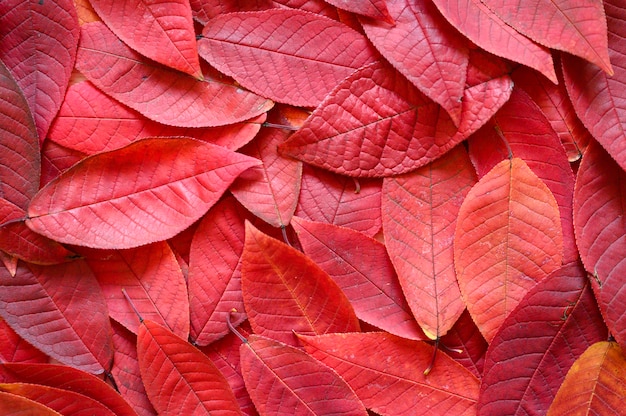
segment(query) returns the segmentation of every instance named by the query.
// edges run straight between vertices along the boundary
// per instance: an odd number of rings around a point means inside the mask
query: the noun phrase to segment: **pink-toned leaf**
[[[13,416],[61,416],[61,414],[41,404],[26,398],[5,392],[0,392],[0,413]]]
[[[393,334],[407,338],[420,340],[424,339],[424,335],[417,325],[412,315],[383,244],[356,231],[330,224],[310,222],[294,216],[292,224],[306,255],[330,275],[349,299],[359,319]]]
[[[478,415],[528,415],[544,413],[554,398],[570,366],[591,344],[607,338],[607,331],[595,302],[589,283],[581,266],[573,264],[558,269],[534,287],[507,318],[492,342],[487,352],[478,407]]]
[[[206,414],[233,415],[241,415],[240,411],[233,393],[224,377],[210,360],[200,351],[165,328],[149,320],[145,320],[139,328],[137,346],[141,375],[149,398],[159,415],[202,415]]]
[[[11,327],[24,339],[51,357],[79,369],[98,374],[108,369],[111,363],[113,354],[111,346],[110,329],[105,300],[93,275],[84,261],[78,260],[60,265],[46,267],[20,264],[15,277],[11,276],[5,268],[0,268],[0,314]]]
[[[626,263],[624,253],[626,253],[626,174],[596,141],[592,141],[585,152],[578,171],[574,193],[574,222],[577,243],[585,268],[591,275],[592,286],[602,313],[612,334],[619,343],[626,343],[626,293],[623,289],[626,277]]]
[[[413,415],[417,412],[425,411],[430,415],[475,415],[479,386],[478,380],[466,369],[444,354],[438,354],[434,367],[428,377],[423,374],[432,358],[434,351],[433,347],[423,342],[407,340],[385,333],[372,332],[351,334],[331,334],[316,336],[298,336],[307,352],[335,370],[352,388],[366,406],[378,413],[386,415]]]
[[[185,278],[171,249],[166,242],[158,242],[146,246],[125,250],[110,250],[102,251],[77,247],[77,252],[83,256],[95,275],[107,302],[110,317],[120,323],[136,335],[139,326],[136,313],[127,300],[122,290],[132,299],[135,308],[144,319],[149,319],[169,328],[175,334],[186,339],[189,334],[189,302]]]
[[[194,19],[204,26],[210,19],[222,14],[235,12],[254,11],[263,10],[275,7],[274,0],[190,0],[190,4],[192,9]]]
[[[618,163],[626,171],[626,141],[622,139],[626,134],[626,103],[625,99],[626,83],[626,44],[623,40],[626,36],[626,28],[623,23],[626,18],[626,9],[621,1],[607,0],[604,4],[607,19],[609,56],[615,72],[613,76],[609,76],[596,66],[569,55],[563,54],[562,60],[565,84],[575,110],[585,126],[593,136],[609,153]]]
[[[118,389],[120,394],[137,412],[139,416],[156,416],[156,412],[149,400],[140,376],[140,371],[137,353],[137,337],[119,324],[113,320],[111,324],[113,331],[112,339],[114,348],[114,361],[111,370],[111,374],[115,380]]]
[[[61,242],[103,249],[130,248],[169,238],[188,227],[205,213],[217,200],[239,174],[257,163],[254,159],[211,144],[187,138],[154,138],[140,140],[120,149],[90,156],[68,170],[41,190],[33,199],[29,207],[27,225],[35,231]]]
[[[36,129],[28,104],[20,88],[4,64],[0,61],[0,147],[2,154],[2,159],[0,163],[0,198],[7,200],[21,209],[25,209],[28,203],[39,187],[40,164],[39,145]],[[6,6],[4,1],[0,7]]]
[[[227,126],[199,129],[170,127],[150,120],[106,95],[89,82],[85,81],[74,84],[68,88],[65,99],[57,117],[51,126],[48,137],[56,143],[89,154],[113,150],[124,146],[138,139],[153,136],[186,136],[221,145],[234,151],[249,141],[256,135],[265,119],[265,113],[252,120]]]
[[[338,8],[357,14],[379,20],[381,20],[393,25],[395,23],[388,10],[386,0],[324,0],[328,3],[333,5]]]
[[[514,64],[504,59],[494,55],[484,50],[472,45],[469,52],[469,61],[467,69],[466,88],[490,81],[510,74]]]
[[[430,339],[437,339],[446,334],[465,309],[455,275],[453,245],[456,219],[465,195],[476,182],[475,174],[466,151],[461,145],[441,158],[413,172],[400,176],[385,178],[383,182],[382,219],[386,247],[411,310],[422,330]]]
[[[325,1],[323,0],[273,0],[274,6],[284,6],[295,9],[303,10],[314,13],[319,15],[324,16],[337,20],[338,16],[337,9]]]
[[[518,158],[503,160],[490,171],[470,190],[462,204],[457,221],[454,242],[454,257],[458,283],[467,308],[486,340],[490,342],[505,319],[535,283],[541,280],[561,265],[563,248],[561,224],[557,202],[547,186],[533,173],[525,162]]]
[[[475,375],[479,379],[482,377],[485,357],[488,345],[466,309],[454,325],[440,341],[440,345],[452,350],[449,354],[451,356]],[[455,352],[451,349],[461,350]]]
[[[188,283],[191,312],[191,337],[197,345],[207,345],[228,333],[227,321],[233,309],[243,312],[244,308],[241,290],[241,268],[240,259],[244,245],[244,219],[252,217],[231,197],[225,197],[209,211],[200,223],[193,237],[190,250]],[[239,314],[232,324],[236,325],[245,319],[245,314]]]
[[[403,77],[388,65],[376,62],[357,71],[338,85],[312,114],[302,128],[292,135],[280,148],[282,152],[311,164],[342,174],[353,176],[380,177],[405,173],[428,163],[446,152],[483,125],[508,99],[512,84],[508,77],[490,81],[465,90],[463,104],[465,108],[460,127],[456,128],[448,115],[437,105],[428,99]]]
[[[264,113],[272,107],[272,102],[235,86],[226,81],[207,77],[202,81],[169,69],[155,65],[126,46],[101,22],[94,22],[83,25],[81,29],[81,39],[77,56],[76,68],[90,81],[105,93],[152,120],[165,124],[183,127],[201,127],[220,126],[246,120]]]
[[[557,79],[550,51],[546,48],[535,43],[519,33],[504,22],[480,0],[433,0],[433,2],[445,18],[466,37],[480,47],[495,55],[506,58],[538,70],[549,79],[556,83]]]
[[[376,53],[364,36],[343,24],[314,14],[292,9],[271,9],[257,12],[232,13],[215,17],[208,22],[198,43],[200,55],[220,71],[232,77],[247,89],[278,102],[299,106],[316,106],[342,80],[360,67],[376,60]]]
[[[299,349],[268,338],[252,335],[241,347],[241,367],[246,386],[259,413],[263,415],[286,415],[290,414],[308,416],[336,414],[347,415],[367,415],[367,411],[354,392],[336,372]]]
[[[384,57],[400,72],[425,95],[445,109],[455,125],[459,127],[462,117],[463,105],[462,100],[464,93],[467,67],[469,58],[465,40],[449,27],[432,3],[428,1],[387,0],[389,14],[395,22],[393,26],[384,22],[361,19],[364,30],[368,37]]]
[[[147,57],[166,66],[179,70],[200,79],[203,77],[198,56],[191,10],[189,0],[166,0],[157,1],[135,0],[120,4],[112,0],[91,0],[91,4],[100,17],[112,31],[125,43],[133,49]]]
[[[86,154],[62,146],[50,140],[46,140],[43,145],[41,159],[41,187],[46,185],[61,174],[61,173],[87,156]]]
[[[509,26],[537,42],[549,48],[562,50],[581,57],[595,64],[612,76],[612,71],[607,49],[607,35],[606,20],[602,2],[591,0],[578,1],[570,0],[536,0],[532,1],[490,0],[480,0]]]
[[[14,257],[31,263],[43,265],[52,265],[61,263],[72,260],[76,257],[75,253],[68,250],[57,242],[34,232],[25,225],[24,221],[18,221],[0,227],[0,249]]]
[[[293,331],[304,334],[320,334],[334,332],[355,332],[360,330],[358,320],[350,303],[337,284],[316,264],[302,253],[287,245],[264,234],[246,221],[244,250],[242,256],[242,288],[245,307],[250,323],[255,333],[269,337],[291,345],[298,345]]]
[[[97,400],[119,416],[133,416],[137,415],[127,402],[110,386],[97,377],[93,375],[74,368],[61,365],[47,364],[8,363],[0,365],[0,371],[9,382],[20,382],[38,384],[59,388],[79,393]]]
[[[297,205],[302,175],[302,162],[278,154],[278,145],[286,140],[291,132],[286,129],[268,127],[261,131],[256,139],[241,149],[242,153],[262,161],[262,165],[251,169],[235,180],[230,190],[237,200],[251,212],[274,227],[284,227],[288,225]],[[268,121],[274,124],[290,125],[279,111],[268,116]],[[295,128],[301,127],[296,124]]]
[[[0,362],[21,362],[42,363],[48,361],[48,357],[43,353],[22,339],[4,320],[0,318],[0,339],[4,340],[0,344]]]
[[[311,221],[324,222],[350,228],[361,232],[371,237],[380,231],[381,223],[380,207],[381,203],[381,180],[360,179],[356,182],[350,178],[314,168],[308,165],[304,165],[299,200],[296,208],[295,215]]]
[[[35,134],[42,142],[46,136],[49,126],[61,105],[74,64],[79,36],[79,28],[73,0],[62,0],[42,2],[38,0],[7,0],[0,3],[0,56],[15,78],[25,96],[34,118],[36,126]],[[6,97],[3,92],[2,97]]]

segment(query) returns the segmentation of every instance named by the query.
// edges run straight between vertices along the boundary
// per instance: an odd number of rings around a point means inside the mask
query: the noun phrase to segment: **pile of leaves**
[[[253,414],[270,415],[476,415],[622,413],[626,386],[626,362],[621,348],[626,340],[626,7],[618,0],[513,1],[509,0],[170,0],[166,1],[66,0],[2,0],[0,8],[0,410],[3,415],[148,415]]]

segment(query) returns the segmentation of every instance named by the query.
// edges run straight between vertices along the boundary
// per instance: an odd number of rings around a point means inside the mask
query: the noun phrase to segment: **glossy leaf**
[[[623,412],[623,399],[626,394],[626,360],[622,350],[617,343],[604,341],[594,344],[574,363],[549,410],[548,415],[554,416],[562,414],[619,414]]]
[[[377,63],[358,70],[340,84],[314,112],[302,128],[280,147],[282,152],[311,164],[345,175],[371,177],[389,176],[408,172],[426,164],[445,153],[485,123],[509,97],[511,87],[510,78],[500,78],[465,90],[463,102],[465,116],[457,130],[450,118],[401,76],[386,64]]]
[[[478,380],[467,370],[444,354],[439,354],[432,372],[427,377],[423,373],[432,358],[433,347],[420,341],[410,341],[384,333],[371,332],[354,334],[331,334],[316,336],[299,336],[307,352],[335,370],[352,388],[366,406],[378,413],[386,415],[413,415],[417,409],[422,409],[433,415],[469,415],[476,414],[475,406],[479,385]]]
[[[491,10],[485,4],[482,0],[432,0],[445,18],[458,30],[470,40],[481,48],[495,55],[517,62],[535,69],[540,72],[553,82],[558,82],[554,69],[552,58],[548,49],[537,44],[519,33],[508,25]]]
[[[463,108],[462,99],[465,86],[466,70],[468,63],[468,51],[464,39],[450,29],[448,25],[433,5],[427,1],[387,0],[390,16],[396,22],[392,26],[387,23],[369,20],[362,20],[363,28],[368,37],[384,57],[400,72],[425,95],[445,109],[456,126],[460,124]]]
[[[465,148],[459,146],[440,159],[409,174],[384,179],[382,208],[383,228],[386,246],[411,310],[426,335],[432,339],[437,339],[446,334],[465,309],[456,279],[453,247],[456,219],[464,197],[477,180]]]
[[[570,366],[590,345],[607,338],[607,331],[595,302],[589,283],[580,265],[568,265],[554,272],[535,286],[507,318],[492,342],[487,352],[480,396],[478,403],[479,415],[505,414],[510,415],[526,415],[543,413],[550,406]]]
[[[50,124],[57,112],[63,99],[76,57],[76,52],[79,36],[79,29],[74,2],[70,0],[47,1],[29,0],[7,0],[0,3],[0,56],[15,78],[25,96],[33,115],[36,126],[35,134],[43,142]],[[2,97],[6,97],[3,92]]]
[[[521,300],[532,286],[560,266],[562,258],[562,235],[558,207],[553,195],[544,183],[534,174],[523,160],[514,157],[500,162],[475,185],[467,195],[460,209],[455,231],[454,256],[459,286],[469,312],[487,341],[491,341],[504,320]]]
[[[99,16],[116,35],[125,43],[133,49],[153,60],[196,77],[202,80],[202,73],[197,50],[191,10],[188,0],[149,1],[139,0],[127,2],[122,5],[112,0],[91,0],[91,4]]]
[[[200,55],[221,72],[232,77],[247,89],[278,102],[299,106],[316,106],[342,80],[360,67],[374,61],[377,55],[364,36],[343,24],[320,16],[294,9],[272,9],[256,12],[224,14],[211,19],[205,27],[198,45]]]
[[[609,153],[618,163],[626,171],[626,141],[622,140],[626,132],[626,105],[623,98],[626,78],[626,47],[623,40],[626,36],[626,29],[623,24],[626,14],[626,9],[620,1],[605,1],[604,6],[606,13],[609,37],[609,56],[614,67],[614,76],[609,76],[594,65],[564,54],[562,60],[565,83],[570,98],[578,116],[593,136]]]
[[[268,338],[252,335],[241,347],[241,366],[246,386],[260,414],[265,415],[321,415],[330,414],[353,415],[367,415],[366,409],[349,386],[337,373],[299,349]]]
[[[110,328],[105,301],[94,277],[84,261],[76,261],[48,267],[20,264],[15,277],[11,276],[5,268],[0,268],[0,314],[11,327],[24,339],[48,355],[64,363],[91,373],[99,374],[109,369],[112,358]]]
[[[25,362],[40,363],[48,361],[48,357],[23,339],[2,319],[0,317],[0,339],[4,340],[0,344],[0,362]]]
[[[394,20],[389,13],[386,2],[386,0],[324,0],[328,3],[333,5],[338,8],[357,14],[375,19],[384,21],[390,24],[395,24]]]
[[[574,222],[577,242],[582,260],[589,274],[600,309],[612,334],[619,343],[626,342],[626,317],[624,313],[626,306],[626,295],[623,290],[626,266],[624,255],[626,251],[626,223],[624,219],[624,208],[626,204],[626,174],[595,140],[589,146],[583,157],[577,176],[574,194]]]
[[[20,88],[6,67],[0,61],[0,149],[2,149],[2,159],[0,163],[0,197],[10,202],[20,208],[25,209],[30,199],[36,192],[39,186],[40,165],[39,146],[36,128],[27,102]]]
[[[339,287],[322,269],[306,256],[293,248],[264,234],[246,221],[244,250],[242,256],[242,288],[245,307],[250,323],[255,333],[275,339],[290,345],[297,345],[293,331],[304,334],[320,334],[334,332],[359,332],[359,323],[351,304]]]
[[[99,21],[82,25],[76,68],[90,81],[107,94],[152,120],[165,124],[183,127],[204,127],[225,125],[255,117],[271,108],[272,102],[217,79],[206,78],[203,82],[175,71],[155,65],[127,47]]]
[[[58,241],[97,248],[130,248],[169,238],[186,228],[203,215],[221,196],[226,189],[239,174],[257,163],[254,159],[210,144],[187,138],[155,138],[138,141],[118,150],[97,154],[83,160],[43,188],[31,202],[29,207],[27,225],[32,229]]]
[[[139,363],[142,377],[149,398],[159,415],[195,415],[215,413],[222,415],[241,415],[240,411],[233,394],[225,378],[208,358],[197,349],[165,328],[146,319],[139,327],[137,345]]]
[[[41,404],[26,398],[5,392],[0,392],[0,413],[15,416],[61,416],[61,414]]]
[[[329,274],[349,299],[359,319],[396,335],[412,339],[424,339],[424,335],[417,325],[412,315],[383,244],[354,230],[323,223],[310,222],[294,216],[292,224],[306,255],[310,258]]]

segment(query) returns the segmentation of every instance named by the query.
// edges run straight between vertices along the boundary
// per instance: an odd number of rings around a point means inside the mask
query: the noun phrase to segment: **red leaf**
[[[324,0],[328,3],[333,5],[338,8],[357,14],[384,21],[390,24],[394,24],[394,20],[389,13],[385,0]]]
[[[350,228],[361,232],[371,237],[377,233],[381,226],[380,206],[381,202],[381,182],[377,180],[360,179],[356,182],[349,178],[312,167],[304,164],[299,200],[295,213],[299,217],[313,221],[329,223]]]
[[[360,330],[358,320],[350,303],[337,284],[318,266],[302,253],[264,234],[246,221],[245,242],[242,258],[242,288],[245,307],[251,325],[255,333],[273,338],[291,345],[298,345],[293,332],[308,334],[320,334],[332,332],[355,332]]]
[[[4,320],[0,318],[0,339],[4,340],[0,344],[0,362],[14,362],[37,363],[48,362],[48,357],[40,351],[22,339]]]
[[[167,329],[146,319],[139,328],[137,346],[141,375],[149,397],[159,415],[195,415],[206,414],[237,415],[241,414],[232,391],[224,377],[210,360],[196,348]]]
[[[584,154],[577,176],[574,194],[574,221],[577,245],[586,270],[590,273],[594,291],[604,318],[612,334],[619,343],[626,343],[626,316],[624,312],[626,305],[626,293],[623,289],[626,276],[626,263],[623,258],[626,251],[626,221],[624,217],[626,204],[626,174],[596,141],[592,141]]]
[[[110,328],[105,301],[94,277],[84,261],[75,261],[51,267],[44,267],[20,264],[15,277],[11,276],[4,268],[0,268],[0,313],[9,325],[23,338],[51,357],[79,369],[98,374],[108,369],[112,359]]]
[[[459,31],[478,46],[495,55],[506,58],[538,70],[556,84],[557,80],[550,51],[546,48],[536,44],[509,26],[503,21],[480,0],[433,0],[433,2],[446,19]]]
[[[27,225],[35,231],[61,242],[98,248],[130,248],[169,238],[188,227],[205,213],[219,198],[236,177],[244,170],[256,164],[255,160],[220,147],[188,138],[152,138],[138,141],[118,150],[94,155],[83,160],[43,188],[33,199],[29,207]]]
[[[246,122],[219,127],[199,129],[170,127],[147,119],[135,111],[126,107],[98,90],[92,83],[85,81],[70,86],[58,115],[51,127],[48,138],[61,145],[89,154],[118,149],[138,139],[154,136],[183,136],[192,137],[235,150],[251,140],[258,132],[265,119],[265,114]]]
[[[81,38],[77,56],[76,68],[102,91],[152,120],[165,124],[183,127],[206,127],[230,124],[252,118],[269,110],[273,103],[228,83],[214,79],[198,80],[169,69],[157,66],[127,47],[99,21],[82,25]]]
[[[40,165],[39,144],[35,125],[26,100],[22,93],[20,88],[6,67],[0,61],[0,146],[3,150],[0,165],[0,198],[5,199],[20,208],[25,209],[30,199],[36,193],[39,186]],[[2,7],[7,3],[2,2]],[[5,43],[0,41],[0,45]]]
[[[563,54],[562,60],[565,83],[568,92],[576,112],[585,126],[591,133],[618,163],[626,171],[626,141],[622,139],[626,134],[626,104],[623,99],[623,91],[626,86],[626,44],[623,40],[626,36],[626,27],[623,23],[626,18],[626,9],[620,1],[608,0],[604,2],[606,13],[609,36],[609,56],[614,65],[615,75],[609,76],[596,66],[582,61],[578,58]]]
[[[363,28],[370,40],[388,61],[424,94],[444,108],[449,114],[455,126],[460,126],[463,108],[462,99],[464,92],[468,59],[468,51],[464,39],[452,30],[433,5],[427,1],[387,0],[390,15],[396,25],[362,19]]]
[[[299,336],[307,352],[335,370],[349,384],[366,406],[378,413],[386,415],[413,415],[417,412],[424,412],[430,415],[476,415],[475,405],[478,395],[479,384],[477,379],[466,369],[444,354],[438,354],[436,363],[431,373],[427,377],[422,373],[432,358],[435,349],[423,342],[406,340],[389,334],[372,332],[352,334],[331,334],[316,336]]]
[[[607,34],[606,21],[602,2],[591,0],[537,0],[533,1],[487,0],[480,0],[506,23],[516,30],[548,48],[559,49],[581,57],[597,65],[609,74],[613,74],[607,50]]]
[[[364,36],[345,25],[318,15],[291,9],[272,9],[258,12],[232,13],[215,17],[205,27],[198,43],[200,55],[220,71],[232,77],[246,88],[272,100],[297,106],[316,106],[342,80],[360,67],[374,61],[377,55]]]
[[[0,392],[0,413],[13,416],[61,416],[59,413],[43,405],[31,400],[5,392]]]
[[[574,362],[590,345],[607,337],[607,332],[585,275],[580,265],[572,264],[557,270],[536,285],[506,319],[491,344],[487,353],[478,407],[480,415],[527,415],[544,413],[551,403],[569,368]]]
[[[385,243],[412,312],[426,335],[432,339],[438,339],[449,331],[465,308],[457,282],[454,267],[453,241],[457,215],[466,194],[476,182],[475,174],[464,147],[459,146],[442,158],[409,174],[388,178],[383,181],[383,191],[382,212]]]
[[[262,165],[251,169],[243,175],[236,179],[230,190],[237,200],[251,212],[274,227],[284,227],[288,225],[295,210],[298,199],[302,174],[302,162],[282,156],[277,151],[278,145],[284,142],[290,134],[288,130],[269,127],[263,130],[256,139],[241,149],[242,153],[260,160]],[[284,118],[278,113],[267,118],[270,122],[275,123]]]
[[[174,254],[167,243],[160,242],[129,250],[101,251],[81,248],[77,250],[86,260],[96,277],[106,299],[110,316],[136,335],[138,328],[136,312],[131,308],[122,291],[126,291],[134,303],[135,308],[144,319],[149,319],[169,328],[173,332],[182,338],[187,338],[189,334],[189,305],[186,281]]]
[[[454,359],[468,369],[479,379],[482,378],[485,355],[488,345],[466,309],[455,324],[446,335],[441,338],[440,344],[449,349],[457,349],[462,351],[458,352],[450,353]]]
[[[42,2],[35,0],[24,1],[20,0],[5,0],[0,3],[0,55],[20,86],[31,110],[37,127],[34,133],[43,142],[50,124],[62,102],[76,57],[76,51],[79,35],[79,29],[74,2],[70,0],[62,0]],[[6,97],[3,92],[1,97]]]
[[[198,56],[191,11],[189,0],[169,0],[155,1],[135,0],[121,5],[113,0],[91,0],[91,4],[100,17],[115,34],[125,43],[133,49],[153,60],[201,79],[203,78]]]
[[[350,301],[358,318],[381,329],[402,337],[419,340],[424,339],[424,335],[413,318],[383,244],[356,231],[328,224],[311,222],[294,217],[292,224],[306,255],[328,273],[339,286]]]
[[[353,176],[388,176],[408,172],[426,164],[443,154],[484,124],[509,97],[511,84],[508,78],[497,79],[466,90],[463,102],[467,107],[458,130],[451,119],[400,75],[387,65],[376,63],[360,69],[339,84],[313,113],[302,127],[279,148],[282,152],[311,164],[342,174]]]
[[[12,363],[0,365],[0,369],[8,379],[8,381],[38,384],[59,388],[79,393],[92,398],[98,401],[114,412],[117,416],[136,416],[136,414],[126,401],[111,387],[100,379],[91,374],[66,366],[50,364],[37,364]]]
[[[240,259],[244,245],[244,219],[252,217],[231,197],[226,197],[213,207],[200,223],[191,242],[188,283],[191,314],[191,337],[197,345],[207,345],[228,333],[227,321],[232,310],[244,311],[241,289],[241,268]],[[236,325],[246,318],[242,313],[234,323]]]
[[[455,231],[454,254],[458,282],[468,310],[487,341],[491,341],[504,320],[521,300],[532,286],[560,266],[562,258],[562,236],[558,206],[550,190],[530,169],[522,159],[515,158],[502,161],[481,179],[468,193],[461,207]]]
[[[257,409],[263,415],[327,415],[331,414],[352,415],[367,415],[366,409],[346,382],[331,369],[297,348],[263,337],[251,335],[248,342],[241,345],[241,367],[246,386]]]
[[[268,9],[276,6],[274,0],[190,0],[194,20],[205,26],[209,20],[219,15],[234,12],[255,11]]]
[[[9,254],[26,262],[43,265],[52,265],[62,263],[73,259],[77,256],[57,242],[34,232],[24,224],[24,220],[7,224],[0,227],[0,249]],[[0,205],[2,205],[2,200],[0,200]]]

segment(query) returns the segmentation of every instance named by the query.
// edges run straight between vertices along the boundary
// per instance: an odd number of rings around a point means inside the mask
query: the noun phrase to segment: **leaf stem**
[[[124,287],[121,290],[124,296],[139,319],[140,323],[143,323],[144,321],[142,317],[127,293]]]
[[[233,308],[229,313],[226,320],[227,325],[230,331],[236,335],[243,343],[247,344],[248,340],[234,327],[231,321],[231,316],[232,314],[237,312],[237,310]]]

